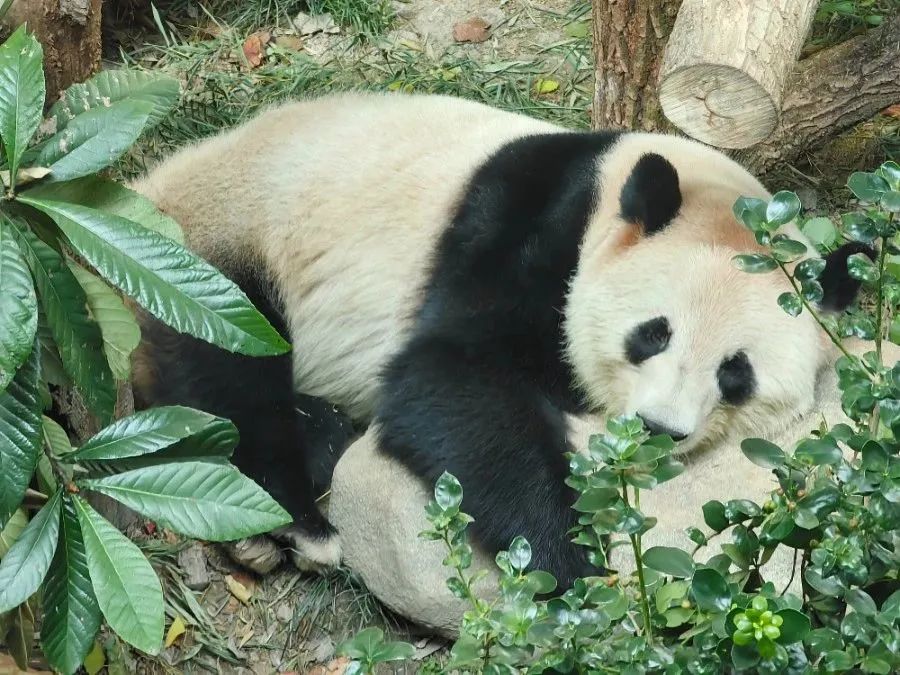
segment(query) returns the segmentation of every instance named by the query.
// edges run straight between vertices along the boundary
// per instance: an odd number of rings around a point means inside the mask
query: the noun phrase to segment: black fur
[[[580,243],[596,199],[598,157],[611,146],[616,133],[537,135],[510,143],[495,154],[475,174],[451,224],[438,245],[411,339],[387,367],[377,417],[380,424],[380,448],[432,485],[445,469],[460,479],[464,492],[463,509],[474,516],[473,535],[491,553],[507,547],[515,536],[524,535],[533,546],[533,567],[551,571],[566,589],[575,577],[591,573],[583,548],[572,544],[566,531],[576,523],[573,491],[565,485],[568,448],[564,412],[580,410],[581,400],[573,388],[572,373],[562,358],[562,324],[565,290],[577,264]]]
[[[644,234],[649,236],[662,230],[677,215],[682,203],[678,174],[673,165],[660,155],[648,152],[639,159],[624,185],[620,197],[620,214],[623,219],[641,226]]]
[[[823,290],[823,300],[819,303],[821,308],[827,311],[842,312],[850,306],[857,296],[861,285],[860,281],[850,276],[847,267],[847,260],[852,254],[863,253],[874,261],[876,255],[874,249],[869,245],[859,242],[847,242],[825,256],[826,266],[818,280]]]
[[[725,403],[736,406],[748,401],[755,391],[756,383],[754,370],[745,352],[741,350],[731,357],[723,361],[718,368],[717,377],[722,399]]]
[[[354,431],[349,419],[324,400],[295,393],[292,378],[291,354],[264,358],[257,358],[231,353],[187,335],[181,334],[154,320],[142,316],[144,338],[152,347],[155,381],[150,391],[142,394],[154,405],[185,405],[230,419],[239,431],[240,441],[231,460],[241,471],[264,487],[293,517],[295,525],[313,538],[327,537],[334,530],[317,508],[315,500],[328,489],[335,464],[352,439]],[[239,285],[251,301],[282,335],[287,335],[282,313],[273,301],[267,283],[254,276],[235,272],[219,267]]]
[[[625,350],[627,360],[634,365],[638,365],[650,358],[664,351],[667,347],[672,334],[670,325],[666,317],[657,317],[636,326],[626,337]]]

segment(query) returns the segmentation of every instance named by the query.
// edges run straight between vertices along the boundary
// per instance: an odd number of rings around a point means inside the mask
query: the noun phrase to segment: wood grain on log
[[[665,50],[660,76],[659,97],[662,109],[668,119],[688,135],[720,148],[745,148],[767,139],[777,124],[785,84],[799,56],[818,4],[815,0],[683,0]]]
[[[84,81],[99,68],[101,53],[101,0],[15,0],[4,20],[4,35],[25,22],[43,46],[47,96],[47,105],[52,104],[70,84]]]
[[[593,128],[614,128],[651,131],[669,128],[660,110],[657,95],[657,82],[663,48],[681,0],[594,0],[592,7],[593,39],[595,58],[595,87],[592,115]]]
[[[832,48],[819,52],[800,62],[786,87],[780,121],[771,137],[763,144],[732,154],[756,174],[762,174],[777,165],[796,160],[805,151],[873,116],[885,108],[900,101],[900,16],[894,16],[880,26]]]

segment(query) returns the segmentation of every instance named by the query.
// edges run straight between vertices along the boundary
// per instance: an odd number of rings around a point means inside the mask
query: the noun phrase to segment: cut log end
[[[720,148],[734,149],[747,148],[769,138],[779,118],[776,103],[764,87],[747,73],[731,66],[705,63],[680,68],[667,76],[661,83],[659,97],[662,109],[667,118],[687,134],[701,141]]]

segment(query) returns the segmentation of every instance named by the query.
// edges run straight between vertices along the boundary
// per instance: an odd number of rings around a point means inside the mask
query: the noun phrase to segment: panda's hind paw
[[[335,568],[340,564],[342,556],[342,549],[338,534],[333,531],[323,536],[317,536],[293,526],[289,526],[272,532],[272,536],[288,546],[287,552],[293,564],[301,571],[325,573]]]

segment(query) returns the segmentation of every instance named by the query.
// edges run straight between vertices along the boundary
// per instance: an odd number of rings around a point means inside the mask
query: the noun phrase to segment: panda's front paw
[[[284,561],[285,557],[278,544],[266,535],[257,535],[251,537],[235,541],[223,543],[223,548],[236,563],[260,575],[267,575]]]
[[[288,526],[274,531],[270,534],[288,547],[287,552],[293,564],[301,571],[324,573],[336,568],[341,563],[342,551],[340,540],[336,531],[332,531],[324,536],[317,536],[293,526]]]

